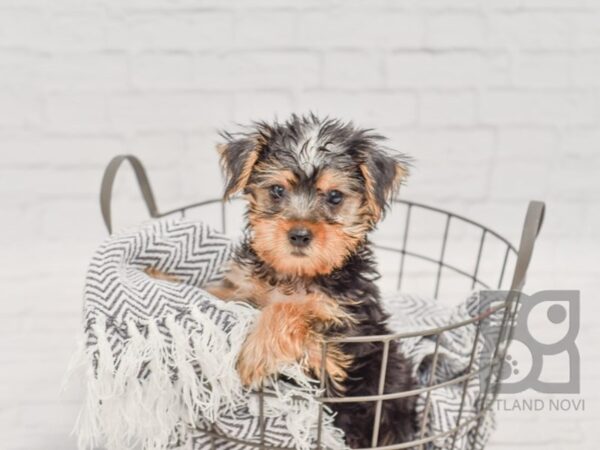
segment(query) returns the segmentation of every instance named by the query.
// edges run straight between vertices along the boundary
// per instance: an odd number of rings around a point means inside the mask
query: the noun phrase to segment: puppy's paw
[[[309,333],[309,323],[304,306],[300,304],[282,302],[270,305],[264,308],[253,330],[247,338],[238,359],[237,368],[243,384],[250,387],[257,387],[265,378],[276,373],[284,365],[299,361],[305,353],[307,337]]]
[[[341,315],[338,309],[331,310],[322,297],[312,297],[303,301],[283,302],[272,304],[264,308],[254,329],[247,339],[238,358],[237,369],[243,384],[253,388],[258,387],[264,379],[277,373],[283,365],[299,362],[305,371],[319,378],[324,364],[327,376],[334,385],[340,386],[347,376],[346,371],[351,362],[350,358],[341,352],[338,347],[332,344],[328,345],[324,362],[323,358],[323,332],[332,323],[337,323]]]
[[[248,338],[241,351],[237,363],[237,370],[243,385],[249,388],[255,389],[260,387],[265,379],[277,372],[277,365],[273,355],[271,355],[265,341],[261,341],[260,335],[252,334]]]

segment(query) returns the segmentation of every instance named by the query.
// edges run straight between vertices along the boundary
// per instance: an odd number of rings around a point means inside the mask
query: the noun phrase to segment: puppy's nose
[[[291,244],[296,247],[300,248],[307,247],[310,243],[313,237],[312,233],[309,229],[301,227],[297,227],[291,229],[288,233],[288,238]]]

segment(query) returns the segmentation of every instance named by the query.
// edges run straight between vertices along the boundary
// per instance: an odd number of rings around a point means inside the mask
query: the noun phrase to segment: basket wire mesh
[[[451,438],[449,450],[454,450],[461,433],[480,433],[485,417],[489,413],[499,392],[503,365],[517,315],[520,297],[519,292],[523,288],[535,241],[542,225],[545,207],[543,203],[533,201],[529,204],[518,249],[497,232],[470,219],[439,208],[405,200],[394,200],[393,209],[402,209],[403,229],[398,246],[379,244],[375,246],[377,250],[397,255],[398,265],[394,288],[403,289],[409,260],[418,260],[428,265],[430,270],[433,297],[438,298],[443,281],[450,273],[469,281],[470,288],[488,290],[509,287],[503,302],[487,309],[474,317],[441,327],[379,336],[364,336],[330,339],[324,343],[322,350],[325,356],[329,344],[366,342],[379,343],[383,351],[377,394],[368,396],[336,397],[321,397],[315,449],[322,449],[322,431],[325,406],[339,403],[366,402],[375,404],[375,415],[372,430],[371,446],[359,450],[377,450],[422,449],[435,440]],[[432,337],[435,341],[430,374],[425,386],[402,392],[385,392],[385,386],[390,342],[417,336]],[[230,232],[228,225],[228,204],[218,199],[206,200],[159,213],[145,169],[134,155],[122,155],[114,158],[108,165],[102,182],[100,204],[107,231],[112,232],[111,204],[112,188],[117,173],[123,162],[128,161],[133,169],[150,216],[156,218],[175,216],[185,217],[194,212],[201,212],[208,207],[218,207],[219,227],[224,234]],[[383,401],[426,394],[425,404],[416,440],[378,447]],[[475,325],[475,337],[471,346],[468,366],[464,373],[450,380],[437,382],[435,376],[442,333],[471,325]],[[461,385],[461,399],[455,427],[443,433],[428,435],[428,424],[432,392],[455,384]],[[417,211],[427,211],[442,219],[443,229],[436,257],[409,248],[413,219]],[[471,271],[450,262],[446,258],[451,228],[458,223],[477,229],[476,250]],[[265,389],[256,391],[261,427],[259,442],[251,442],[220,434],[213,429],[207,431],[211,436],[211,449],[216,449],[216,440],[264,450],[291,450],[267,444],[265,437]],[[501,323],[491,357],[475,370],[474,361],[478,356],[478,344],[483,322],[493,314],[502,314]],[[463,415],[469,381],[483,373],[487,374],[478,399],[478,413],[466,420]],[[485,245],[493,240],[501,249],[501,263],[496,271],[481,273]],[[319,378],[320,386],[325,389],[326,378],[323,367]],[[509,285],[507,278],[511,258],[515,261]],[[468,449],[476,449],[474,443]]]

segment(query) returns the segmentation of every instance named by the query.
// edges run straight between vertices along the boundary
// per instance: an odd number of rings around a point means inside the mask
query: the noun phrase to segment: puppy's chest
[[[307,298],[309,291],[300,286],[293,286],[278,285],[274,286],[269,286],[265,288],[263,296],[257,303],[261,308],[271,304],[286,302],[302,302]]]

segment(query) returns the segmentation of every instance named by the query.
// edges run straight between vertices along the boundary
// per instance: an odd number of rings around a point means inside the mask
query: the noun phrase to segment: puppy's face
[[[241,135],[225,135],[228,141],[221,149],[222,162],[228,177],[226,197],[243,190],[249,203],[247,216],[251,232],[251,246],[260,258],[281,274],[304,277],[326,275],[342,265],[346,259],[365,239],[367,234],[380,218],[388,200],[407,170],[400,160],[387,155],[378,145],[381,138],[347,124],[329,120],[321,120],[313,116],[301,118],[294,115],[287,123],[273,125],[259,124],[252,132]]]

